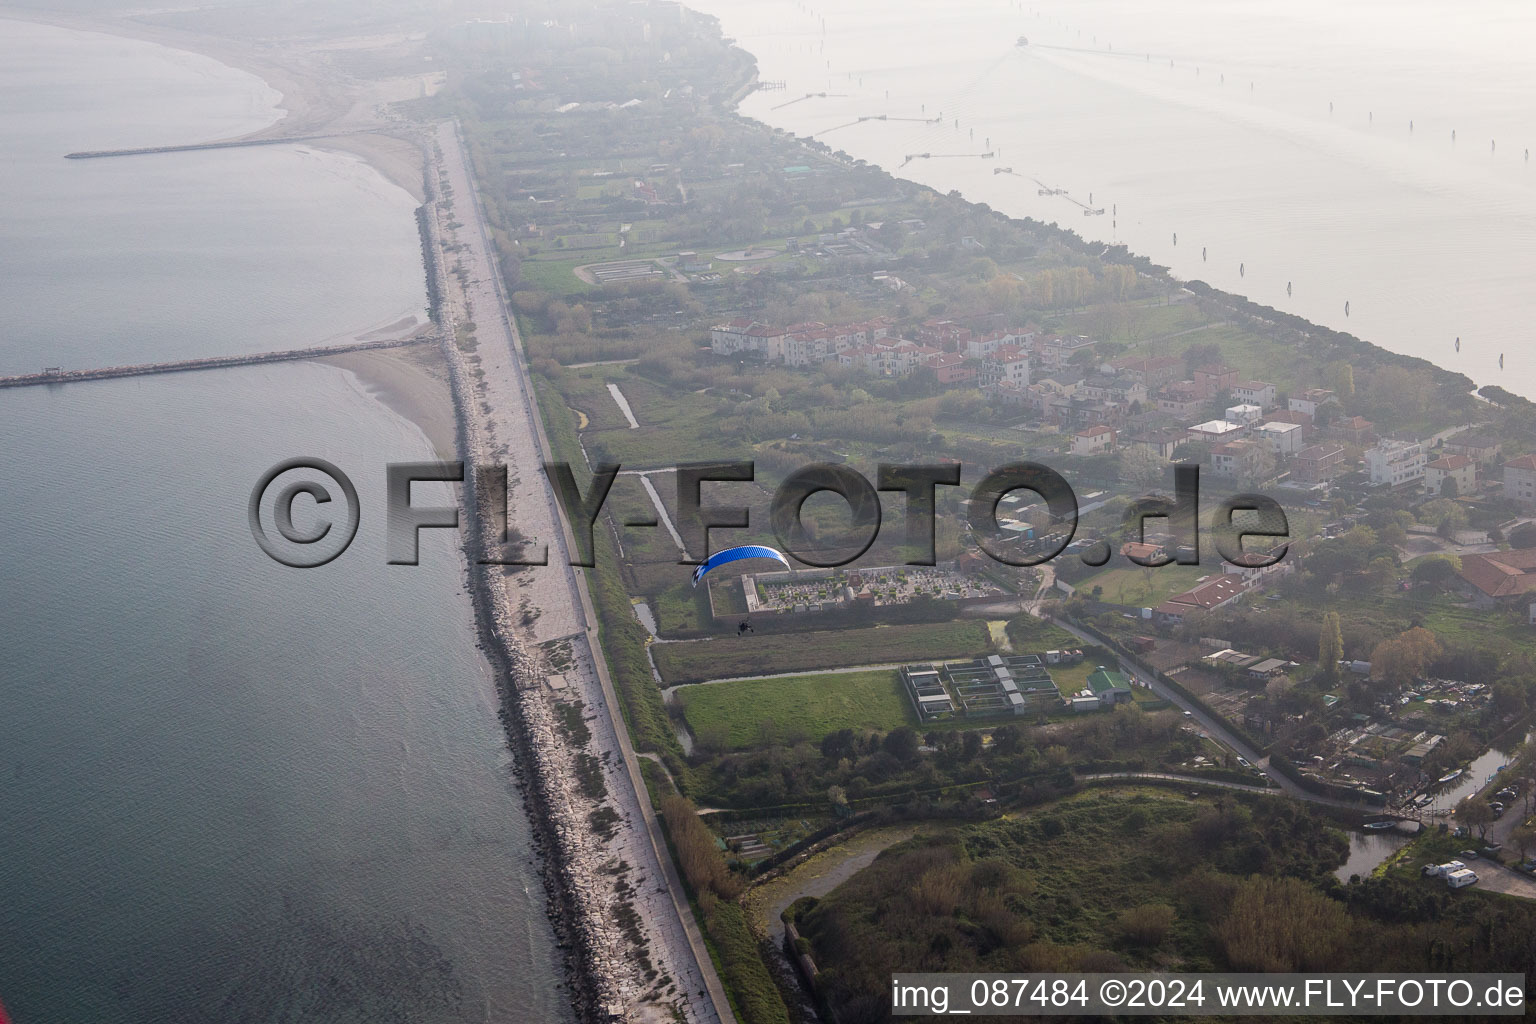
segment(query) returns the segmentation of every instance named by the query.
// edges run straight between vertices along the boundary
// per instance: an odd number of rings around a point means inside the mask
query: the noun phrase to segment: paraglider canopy
[[[715,568],[733,561],[748,559],[774,559],[790,569],[790,564],[783,553],[773,548],[757,545],[743,545],[722,550],[709,557],[706,561],[695,568],[691,579],[695,588],[703,577]]]

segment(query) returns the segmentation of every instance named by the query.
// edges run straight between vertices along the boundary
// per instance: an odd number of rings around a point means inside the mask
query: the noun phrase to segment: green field
[[[973,656],[994,650],[985,621],[977,620],[742,637],[725,637],[693,642],[655,644],[651,652],[666,684],[672,685],[743,676],[815,670],[878,663],[918,662]]]
[[[898,726],[915,724],[914,712],[904,694],[898,673],[892,670],[808,675],[705,685],[690,688],[679,693],[686,706],[686,718],[695,736],[709,748],[741,749],[807,740],[814,742],[840,729],[887,731]]]
[[[1207,567],[1171,564],[1154,568],[1127,566],[1105,570],[1074,584],[1077,590],[1086,595],[1096,586],[1102,587],[1102,599],[1107,602],[1140,607],[1154,607],[1176,594],[1182,593],[1195,585],[1201,577],[1215,575]]]
[[[1039,653],[1047,650],[1078,647],[1082,642],[1069,632],[1047,621],[1025,614],[1009,620],[1006,627],[1006,632],[1015,654]]]

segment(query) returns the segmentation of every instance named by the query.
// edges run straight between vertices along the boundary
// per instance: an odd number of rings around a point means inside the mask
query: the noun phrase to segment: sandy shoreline
[[[315,361],[339,367],[355,374],[371,396],[419,427],[427,437],[440,459],[451,462],[457,458],[456,426],[447,366],[437,345],[424,343],[403,348],[342,353]]]
[[[0,20],[14,20],[135,39],[203,56],[255,76],[281,95],[276,105],[279,114],[270,124],[233,139],[257,139],[339,132],[349,133],[325,141],[311,140],[307,145],[357,155],[391,182],[422,202],[424,168],[417,143],[392,133],[398,131],[366,113],[367,97],[359,84],[341,80],[333,71],[295,66],[304,62],[304,56],[293,48],[280,50],[277,59],[230,38],[152,25],[130,17],[107,17],[0,6]]]
[[[337,130],[352,132],[335,138],[305,143],[311,147],[356,155],[391,183],[410,193],[418,204],[424,201],[424,164],[420,143],[382,129],[364,132],[348,123],[358,104],[357,90],[322,73],[296,69],[259,54],[235,40],[149,25],[131,18],[104,18],[65,12],[49,12],[0,6],[0,18],[130,38],[200,55],[256,76],[280,94],[279,115],[271,124],[239,138],[259,138]],[[454,459],[456,448],[453,403],[446,366],[437,348],[425,344],[405,349],[344,353],[321,360],[354,373],[373,397],[419,426],[441,459]],[[365,325],[345,334],[362,338],[408,327],[398,323],[382,330]]]

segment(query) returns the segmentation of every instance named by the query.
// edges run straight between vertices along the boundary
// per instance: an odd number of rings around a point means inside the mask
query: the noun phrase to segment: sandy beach
[[[401,187],[421,203],[423,166],[418,144],[405,136],[411,129],[392,123],[383,109],[389,102],[411,96],[410,84],[392,80],[370,81],[347,78],[323,64],[323,49],[267,44],[260,46],[216,34],[193,32],[149,23],[138,17],[92,16],[78,13],[0,6],[0,18],[38,23],[141,40],[204,56],[257,76],[280,94],[277,117],[272,123],[237,139],[259,139],[337,133],[337,137],[307,144],[360,156],[393,184]]]
[[[595,617],[584,581],[567,566],[569,538],[541,469],[547,448],[516,328],[506,310],[494,254],[482,228],[467,160],[451,124],[423,128],[394,119],[386,105],[429,87],[426,79],[355,80],[324,66],[324,46],[369,46],[368,40],[246,45],[222,37],[147,25],[135,19],[99,19],[0,9],[1,16],[132,37],[204,55],[254,74],[282,93],[282,117],[245,139],[338,133],[307,145],[355,154],[422,203],[428,203],[422,132],[431,132],[446,156],[431,186],[452,185],[452,212],[428,204],[430,242],[436,249],[446,317],[480,323],[480,348],[474,356],[434,342],[436,329],[411,317],[351,332],[359,341],[421,333],[424,343],[388,350],[340,353],[321,359],[354,375],[370,395],[420,427],[441,459],[508,465],[512,512],[521,534],[550,549],[548,566],[513,574],[485,571],[474,553],[495,544],[475,523],[467,564],[487,655],[501,667],[502,713],[543,856],[551,916],[567,954],[572,998],[582,1017],[652,1024],[681,1020],[702,1024],[733,1021],[733,1014],[691,914],[644,787],[596,635]],[[561,729],[568,703],[589,711],[590,738],[576,744]],[[581,765],[593,756],[602,767],[602,795],[592,794]],[[467,279],[450,285],[447,246]]]
[[[357,156],[420,203],[424,200],[422,146],[407,136],[411,128],[389,128],[379,105],[391,98],[405,98],[400,83],[345,80],[335,72],[319,67],[314,51],[293,47],[258,47],[215,35],[152,25],[133,17],[101,17],[0,6],[0,19],[21,20],[77,30],[118,35],[196,53],[255,75],[281,94],[278,118],[267,126],[241,138],[267,138],[334,131],[345,134],[306,145]],[[442,459],[455,459],[456,445],[453,408],[447,368],[435,346],[427,344],[400,349],[339,354],[322,360],[352,372],[376,398],[420,427]],[[413,331],[428,333],[431,325],[413,319],[370,330],[363,328],[347,333],[361,341]]]
[[[457,458],[453,402],[446,365],[436,344],[425,343],[397,349],[342,353],[319,360],[354,373],[372,396],[417,425],[428,438],[440,459],[450,461]]]

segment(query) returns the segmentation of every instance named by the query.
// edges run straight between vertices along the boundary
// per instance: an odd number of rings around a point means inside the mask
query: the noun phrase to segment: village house
[[[1233,390],[1238,382],[1238,371],[1223,364],[1213,364],[1199,367],[1194,370],[1194,383],[1200,396],[1207,400]]]
[[[1155,399],[1157,410],[1179,419],[1186,419],[1198,413],[1207,401],[1193,381],[1179,381],[1165,387],[1156,393]]]
[[[1164,460],[1171,460],[1176,449],[1185,439],[1185,434],[1176,430],[1163,430],[1142,433],[1128,439],[1126,443],[1128,447],[1141,447]]]
[[[984,359],[1004,349],[1020,350],[1027,358],[1032,354],[1035,336],[1034,332],[1018,331],[994,331],[985,334],[974,335],[965,341],[962,349],[969,358]]]
[[[966,360],[964,356],[956,352],[942,352],[928,360],[927,364],[937,382],[945,385],[965,383],[975,380],[977,376],[977,369]]]
[[[953,320],[935,318],[927,321],[918,327],[916,340],[922,344],[938,347],[946,351],[959,351],[971,337],[971,331]]]
[[[1444,455],[1425,465],[1424,484],[1426,494],[1437,495],[1444,493],[1446,481],[1451,481],[1455,487],[1454,496],[1470,495],[1475,490],[1477,463],[1470,457],[1460,454]]]
[[[1078,392],[1069,401],[1069,414],[1071,422],[1079,425],[1112,424],[1121,422],[1125,417],[1126,409],[1118,403],[1088,397]]]
[[[1137,564],[1150,566],[1164,563],[1169,557],[1166,547],[1160,543],[1150,542],[1130,541],[1121,545],[1120,552],[1121,556],[1131,560]]]
[[[1096,376],[1082,381],[1077,392],[1078,396],[1089,400],[1113,403],[1121,407],[1122,411],[1129,412],[1132,407],[1144,404],[1147,398],[1147,391],[1144,385],[1130,377],[1112,378]]]
[[[1447,439],[1443,446],[1445,453],[1464,455],[1484,466],[1489,466],[1495,463],[1501,453],[1501,442],[1495,438],[1468,432],[1457,435]]]
[[[1075,455],[1092,456],[1112,450],[1116,436],[1116,431],[1108,426],[1097,425],[1074,432],[1070,452]]]
[[[1034,415],[1045,423],[1059,424],[1071,417],[1072,396],[1076,389],[1076,383],[1063,383],[1050,377],[1030,384],[1025,390],[1025,407]]]
[[[784,331],[748,319],[737,319],[711,328],[711,349],[718,355],[752,354],[769,361],[779,362],[783,353]]]
[[[1386,440],[1366,451],[1364,457],[1371,485],[1396,487],[1422,480],[1425,474],[1426,457],[1421,443],[1396,440]]]
[[[1504,493],[1506,497],[1526,504],[1536,505],[1536,455],[1529,454],[1512,459],[1503,466]]]
[[[1223,443],[1212,449],[1211,456],[1213,474],[1233,478],[1251,478],[1263,470],[1266,447],[1262,443],[1252,440],[1237,440]]]
[[[1109,364],[1114,376],[1127,376],[1144,385],[1148,390],[1152,391],[1174,382],[1177,377],[1180,364],[1178,360],[1172,357],[1150,358],[1124,357]]]
[[[1243,426],[1223,420],[1214,420],[1189,426],[1186,431],[1186,435],[1189,440],[1213,443],[1235,440],[1242,437],[1247,432]]]
[[[1314,418],[1307,413],[1293,410],[1277,410],[1266,414],[1264,418],[1265,422],[1296,424],[1301,428],[1299,439],[1303,444],[1312,436]]]
[[[1042,369],[1049,371],[1058,370],[1068,365],[1079,353],[1092,351],[1095,343],[1092,339],[1082,336],[1059,336],[1051,335],[1036,339],[1035,348],[1040,358]]]
[[[1274,421],[1267,421],[1258,425],[1252,433],[1255,439],[1267,444],[1272,451],[1281,456],[1293,455],[1303,447],[1302,442],[1303,432],[1301,427],[1296,424]]]
[[[1314,485],[1329,482],[1342,471],[1345,454],[1344,446],[1329,442],[1309,446],[1296,453],[1291,464],[1292,480],[1305,485]]]
[[[1316,420],[1319,408],[1329,404],[1337,404],[1335,393],[1325,389],[1309,389],[1298,395],[1291,395],[1288,400],[1288,409],[1292,412],[1303,413],[1311,419]]]
[[[1015,347],[1005,347],[994,350],[983,363],[980,378],[982,384],[994,384],[1006,382],[1016,388],[1023,389],[1031,383],[1031,358],[1028,352],[1023,349]]]
[[[1127,677],[1121,672],[1109,670],[1103,666],[1099,666],[1087,678],[1087,687],[1098,700],[1101,706],[1111,706],[1123,703],[1129,703],[1134,697]]]
[[[1356,415],[1337,422],[1331,428],[1335,436],[1344,441],[1355,444],[1367,444],[1374,438],[1374,424],[1370,421],[1361,416]]]
[[[1239,402],[1249,405],[1256,405],[1264,409],[1268,409],[1274,406],[1276,401],[1276,388],[1274,384],[1260,381],[1246,381],[1236,384],[1232,389],[1232,394]]]
[[[1263,408],[1255,404],[1239,404],[1226,408],[1224,418],[1228,422],[1246,426],[1258,423],[1263,415]]]

